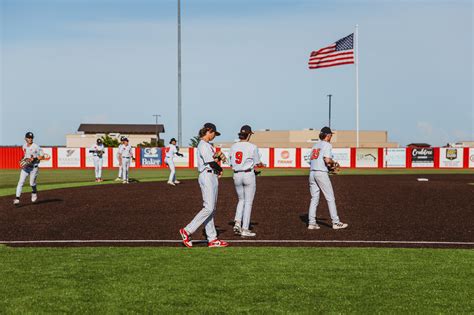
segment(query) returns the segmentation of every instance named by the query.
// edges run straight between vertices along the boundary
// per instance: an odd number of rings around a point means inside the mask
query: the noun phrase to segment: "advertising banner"
[[[296,149],[294,148],[275,148],[274,152],[275,156],[274,157],[274,161],[275,167],[296,167]]]
[[[310,166],[310,161],[312,149],[310,148],[301,148],[301,168],[309,168]]]
[[[119,167],[119,163],[117,155],[118,151],[118,148],[114,147],[116,148],[113,148],[113,167]],[[134,167],[136,166],[136,162],[131,159],[130,167]],[[133,148],[134,151],[133,151],[135,155],[134,155],[136,158],[136,148]]]
[[[58,148],[58,167],[80,167],[81,165],[80,161],[81,159],[80,152],[80,148]]]
[[[43,161],[42,159],[39,165],[40,168],[52,168],[53,166],[53,162],[52,153],[53,149],[51,148],[42,148],[44,156],[44,157]]]
[[[89,152],[89,149],[91,148],[86,148],[86,167],[94,167],[93,154]],[[105,151],[102,157],[103,162],[102,163],[103,167],[108,167],[108,148],[104,148],[104,152]]]
[[[147,148],[140,148],[141,150],[141,166],[145,168],[150,167],[161,167],[162,163],[162,152],[161,148],[157,147],[149,147]]]
[[[227,162],[225,163],[222,162],[221,165],[223,168],[230,168],[230,148],[221,148],[221,152],[223,152],[227,159]]]
[[[469,160],[468,167],[470,168],[474,168],[474,148],[469,148]]]
[[[339,163],[341,167],[350,167],[351,152],[350,148],[333,148],[332,152],[333,154],[333,160],[338,162]]]
[[[260,159],[261,163],[262,163],[267,167],[269,166],[270,162],[270,149],[268,148],[258,148],[259,156],[260,154]]]
[[[378,167],[378,149],[376,148],[357,148],[356,151],[356,167],[374,168]]]
[[[183,154],[183,157],[175,156],[174,158],[174,162],[176,167],[189,167],[190,158],[189,149],[190,148],[180,148],[179,151],[179,153]]]
[[[434,149],[432,148],[413,148],[412,151],[412,167],[414,168],[421,167],[419,168],[426,167],[434,167]]]
[[[464,152],[463,148],[440,148],[440,168],[462,168],[463,166],[463,162]]]
[[[406,149],[404,148],[384,148],[384,167],[389,168],[405,168],[406,166]]]

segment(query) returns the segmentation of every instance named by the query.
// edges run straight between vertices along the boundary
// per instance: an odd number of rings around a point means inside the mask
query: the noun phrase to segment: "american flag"
[[[313,69],[336,66],[340,65],[349,64],[354,64],[354,35],[353,33],[345,37],[326,47],[320,49],[311,53],[308,65],[309,65],[309,69]]]

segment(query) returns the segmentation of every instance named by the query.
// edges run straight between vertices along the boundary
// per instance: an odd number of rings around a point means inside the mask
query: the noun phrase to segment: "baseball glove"
[[[338,174],[340,171],[340,166],[338,162],[332,162],[327,165],[329,173],[332,174]]]
[[[215,153],[213,157],[214,159],[219,161],[225,163],[227,162],[227,158],[223,152],[221,151],[219,151]]]
[[[104,153],[104,151],[102,150],[97,150],[97,156],[100,158],[102,158]]]
[[[29,158],[25,157],[19,161],[19,164],[21,168],[28,168],[33,166],[34,160],[35,159],[31,159]]]

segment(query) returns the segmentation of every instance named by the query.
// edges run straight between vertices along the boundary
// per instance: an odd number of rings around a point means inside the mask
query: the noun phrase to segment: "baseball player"
[[[219,156],[215,149],[210,143],[215,137],[220,135],[213,123],[206,123],[199,133],[200,141],[197,147],[197,165],[199,173],[198,181],[202,192],[203,200],[203,208],[186,227],[179,230],[181,236],[186,247],[192,247],[192,242],[190,237],[200,226],[204,224],[206,233],[208,240],[208,247],[227,247],[228,243],[217,238],[217,234],[214,222],[214,217],[216,209],[218,190],[218,179],[222,174],[223,170],[218,163],[219,161]]]
[[[321,129],[319,136],[320,141],[315,144],[312,149],[310,161],[310,174],[309,176],[310,190],[312,198],[310,203],[308,219],[309,220],[308,229],[312,230],[320,228],[316,220],[316,212],[319,201],[320,191],[322,191],[327,201],[332,223],[332,229],[343,229],[348,227],[348,224],[341,222],[338,216],[333,189],[328,173],[328,165],[333,164],[332,146],[330,143],[333,133],[329,127],[325,127]]]
[[[20,199],[22,188],[27,177],[30,176],[30,185],[32,189],[31,202],[36,202],[38,197],[37,192],[36,180],[38,175],[39,165],[40,161],[44,159],[44,154],[42,149],[35,143],[33,143],[34,135],[32,132],[27,132],[25,136],[25,143],[22,147],[23,152],[24,156],[20,163],[22,167],[16,191],[16,197],[13,202],[14,205],[18,205],[20,203]]]
[[[121,159],[119,158],[119,154],[120,148],[123,144],[123,142],[125,138],[124,136],[121,136],[120,140],[121,144],[118,146],[118,150],[116,155],[119,162],[119,164],[118,177],[114,180],[117,181],[122,181],[122,174]]]
[[[123,184],[128,184],[129,182],[129,171],[131,160],[135,160],[134,151],[132,147],[129,143],[129,142],[128,138],[124,137],[122,145],[119,146],[118,153],[119,160],[120,166],[122,169],[122,180]]]
[[[249,125],[242,126],[238,135],[240,142],[233,144],[230,150],[230,164],[234,173],[233,177],[236,190],[238,197],[238,201],[235,218],[234,232],[244,237],[253,237],[257,234],[250,231],[249,228],[253,201],[256,190],[256,180],[255,167],[261,167],[264,165],[260,162],[260,158],[257,146],[249,142],[250,138],[253,133]]]
[[[105,148],[102,139],[98,138],[100,139],[97,139],[96,144],[89,149],[89,153],[92,154],[95,170],[95,181],[98,182],[103,182],[102,177],[103,159],[103,155],[105,152]]]
[[[180,183],[176,178],[176,174],[174,160],[174,156],[176,155],[181,157],[184,155],[180,153],[179,152],[179,147],[176,146],[176,142],[177,142],[175,138],[170,139],[170,145],[165,149],[166,153],[165,162],[168,166],[170,170],[170,173],[169,178],[167,183],[170,185],[175,186]]]

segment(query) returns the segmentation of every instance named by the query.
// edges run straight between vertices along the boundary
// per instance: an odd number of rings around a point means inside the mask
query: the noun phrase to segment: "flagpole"
[[[360,143],[359,140],[359,56],[358,47],[359,49],[358,40],[358,26],[356,23],[355,28],[355,62],[356,84],[356,147],[359,147]]]

